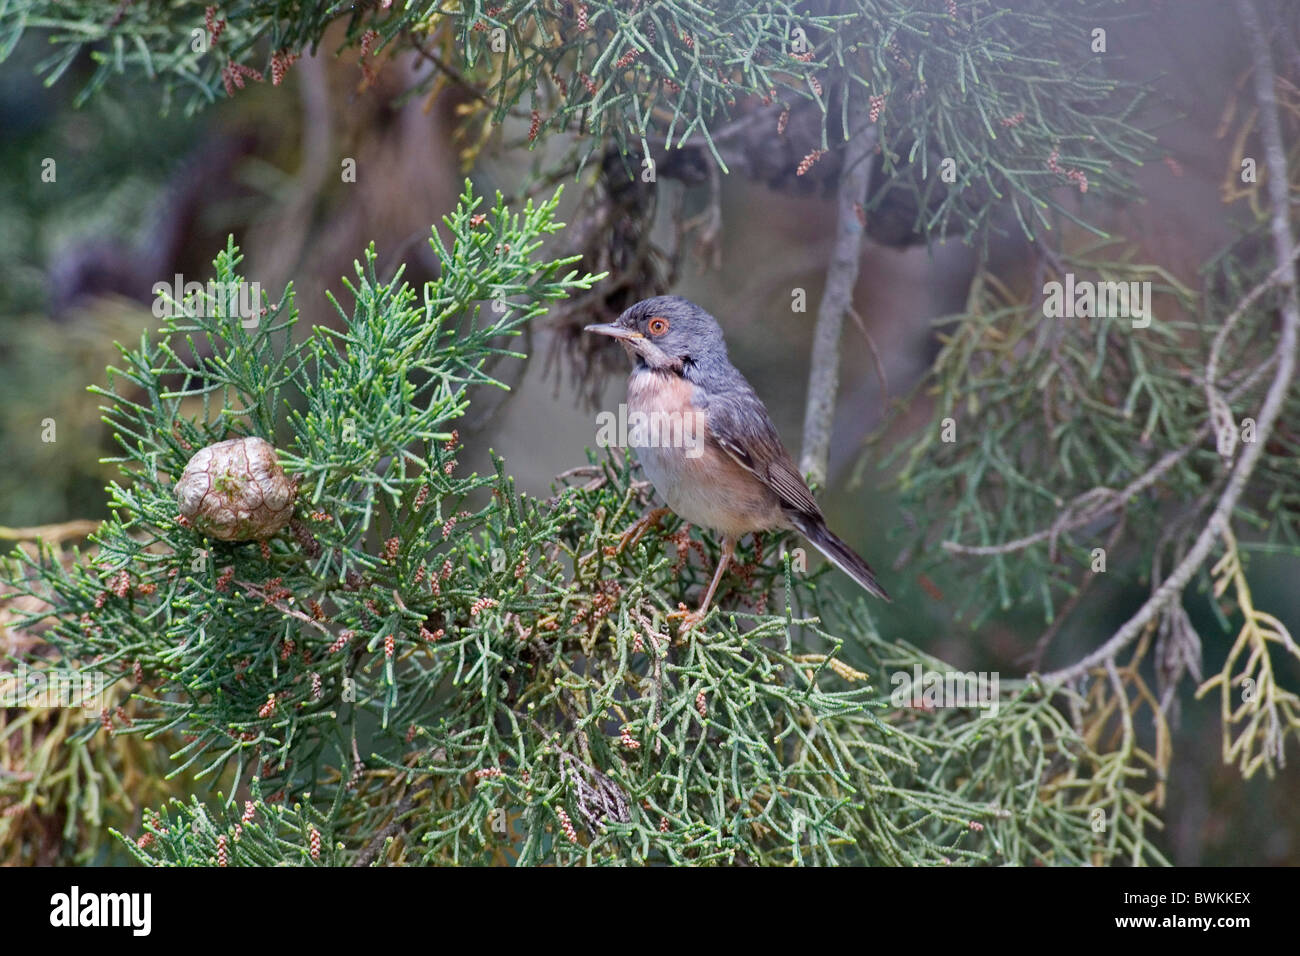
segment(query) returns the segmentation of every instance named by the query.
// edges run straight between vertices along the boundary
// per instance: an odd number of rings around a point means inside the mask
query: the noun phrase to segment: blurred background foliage
[[[794,289],[818,301],[835,226],[836,150],[795,176],[800,159],[834,144],[850,102],[834,85],[815,93],[826,59],[772,61],[774,100],[732,95],[689,55],[702,35],[730,28],[698,8],[641,43],[680,53],[667,70],[638,57],[658,97],[653,112],[608,64],[636,40],[597,13],[638,4],[471,4],[444,18],[400,4],[322,9],[311,26],[293,30],[279,3],[225,4],[224,58],[196,56],[189,76],[185,22],[203,27],[205,4],[171,4],[169,29],[154,28],[158,4],[67,3],[49,17],[92,18],[105,32],[136,29],[162,81],[144,75],[139,43],[68,45],[58,23],[29,22],[19,43],[13,3],[0,22],[0,304],[0,427],[9,466],[0,471],[0,526],[19,527],[106,517],[109,437],[91,393],[123,343],[158,325],[149,308],[153,282],[209,275],[212,255],[232,233],[248,255],[244,271],[274,294],[292,278],[305,326],[335,322],[323,291],[338,291],[359,250],[375,240],[382,273],[405,261],[415,283],[439,273],[423,239],[453,206],[463,171],[482,193],[521,194],[571,181],[560,217],[572,224],[555,249],[615,278],[525,330],[530,361],[505,370],[512,392],[482,395],[461,427],[465,469],[491,473],[490,448],[504,456],[520,490],[545,498],[556,475],[584,462],[595,431],[590,408],[622,400],[622,355],[596,350],[575,331],[649,293],[670,290],[700,302],[723,321],[734,361],[760,390],[789,446],[798,445],[814,311],[791,313]],[[1090,18],[1106,17],[1107,54],[1079,56],[1079,80],[1093,95],[1060,103],[1049,81],[1061,75],[1012,58],[1006,71],[1025,80],[1000,114],[975,121],[941,50],[961,49],[960,31],[928,36],[948,3],[874,3],[880,19],[841,27],[846,44],[857,29],[872,51],[855,95],[886,95],[856,304],[872,345],[847,323],[828,487],[821,494],[831,523],[884,574],[898,600],[875,615],[881,636],[909,642],[958,668],[1012,673],[1073,662],[1108,636],[1146,599],[1158,528],[1217,482],[1212,440],[1184,461],[1157,495],[1138,501],[1112,554],[1110,574],[1073,606],[1088,553],[1115,529],[1093,523],[1012,559],[953,556],[940,543],[991,544],[1050,526],[1064,499],[1141,470],[1150,435],[1184,439],[1200,410],[1174,387],[1201,363],[1215,324],[1269,267],[1263,184],[1240,183],[1241,157],[1261,155],[1248,54],[1233,6],[1213,1],[954,3],[963,18],[998,16],[1031,47],[1069,17],[1053,43],[1088,42]],[[1300,773],[1292,762],[1270,781],[1223,763],[1215,695],[1197,701],[1188,680],[1178,683],[1158,850],[1179,864],[1300,864]],[[1141,349],[1150,377],[1137,415],[1122,422],[1110,471],[1090,470],[1091,447],[1081,442],[1072,482],[1051,470],[1089,399],[1116,408],[1127,400],[1133,365],[1097,367],[1089,327],[1032,349],[1043,324],[1034,291],[1065,262],[1073,269],[1153,278],[1168,325],[1137,345],[1116,329],[1101,347]],[[1240,536],[1255,602],[1300,634],[1295,417],[1300,405],[1294,389]],[[935,218],[928,151],[953,121],[968,144],[984,124],[1020,151],[1012,182],[1035,182],[1018,209],[989,199],[1017,195],[1006,179],[971,180],[951,197],[955,236]],[[142,806],[159,806],[164,785],[112,787],[110,780],[148,764],[121,736],[87,775],[106,824],[137,834]],[[1294,177],[1300,176],[1300,14],[1295,3],[1259,3],[1276,28],[1278,88]],[[975,485],[971,461],[991,432],[964,431],[957,446],[937,442],[933,422],[960,408],[1025,450],[1002,484]],[[1202,642],[1206,677],[1219,668],[1241,625],[1238,610],[1212,596],[1207,572],[1188,589],[1184,607]],[[670,154],[649,132],[694,90],[726,140],[676,126],[689,147]],[[81,718],[72,713],[40,730],[9,712],[9,773]],[[1024,403],[1025,357],[1010,329],[1041,364],[1085,384]],[[56,798],[41,810],[41,860],[63,860],[71,842]],[[494,66],[491,25],[535,5],[529,30],[511,33],[510,69]],[[624,183],[646,150],[659,161],[659,184]],[[307,40],[307,49],[273,86],[270,58]],[[1086,173],[1086,194],[1045,162],[1064,134],[1057,164]],[[580,7],[602,39],[571,50]],[[265,75],[224,95],[230,62]],[[1264,312],[1247,347],[1266,350],[1277,329]],[[529,56],[545,60],[546,83],[519,87]],[[827,11],[826,5],[777,5],[792,23]],[[968,145],[960,167],[986,169],[994,152]],[[563,71],[546,54],[546,32],[564,35]],[[60,780],[55,797],[82,800],[86,782]],[[340,180],[340,157],[357,160],[357,182]],[[94,859],[121,860],[122,849],[93,843]],[[41,162],[57,157],[57,182],[40,182]],[[1280,681],[1296,687],[1300,671],[1282,657]],[[1141,721],[1142,744],[1155,752],[1157,729]],[[40,441],[44,419],[57,421],[57,443]],[[1042,487],[1018,499],[1016,481],[1027,477]],[[1044,418],[1057,425],[1053,444],[1039,440]]]

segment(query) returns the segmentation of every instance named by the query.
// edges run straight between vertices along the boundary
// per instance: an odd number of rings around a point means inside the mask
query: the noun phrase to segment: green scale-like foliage
[[[106,4],[92,0],[11,0],[0,6],[0,62],[26,31],[46,30],[53,50],[37,69],[53,83],[87,50],[97,65],[81,95],[82,100],[119,74],[158,80],[164,110],[179,100],[188,114],[259,82],[277,81],[288,56],[317,53],[332,22],[345,21],[338,47],[358,51],[367,78],[392,54],[414,49],[437,66],[416,87],[448,74],[474,86],[484,118],[531,120],[528,147],[564,133],[582,158],[612,146],[637,174],[643,158],[688,145],[704,145],[724,173],[736,162],[752,177],[793,188],[798,166],[838,147],[868,119],[876,125],[886,186],[874,192],[868,211],[899,220],[898,228],[925,237],[956,231],[969,239],[1015,228],[1029,235],[1048,230],[1052,213],[1076,220],[1076,207],[1053,193],[1059,185],[1100,196],[1131,195],[1130,169],[1150,153],[1153,140],[1131,121],[1142,99],[1113,73],[1108,60],[1118,56],[1095,31],[1123,36],[1127,13],[1117,0],[1023,0],[1012,7],[984,0],[839,0],[807,4],[776,0],[707,3],[673,2],[509,0],[497,3],[292,4],[249,0],[224,3]],[[788,133],[777,116],[795,114]]]
[[[909,547],[942,540],[953,552],[978,554],[980,563],[953,585],[974,626],[1016,605],[1037,605],[1049,624],[1104,545],[1123,514],[1133,528],[1155,528],[1160,533],[1140,536],[1144,569],[1212,503],[1222,461],[1195,358],[1210,351],[1223,316],[1262,275],[1260,265],[1244,253],[1263,230],[1259,226],[1206,265],[1209,294],[1198,295],[1156,266],[1137,263],[1115,243],[1098,243],[1062,257],[1056,269],[1041,270],[1042,278],[1060,283],[1066,270],[1099,282],[1151,283],[1150,317],[1047,317],[1035,286],[1028,300],[985,272],[972,284],[966,312],[940,321],[942,348],[923,384],[937,395],[931,422],[914,443],[889,453],[903,464],[896,479],[907,507],[928,518],[918,523]],[[1248,423],[1266,388],[1279,339],[1271,300],[1266,297],[1244,313],[1219,365],[1219,383],[1229,400],[1235,426]],[[1284,430],[1270,441],[1252,480],[1256,493],[1238,505],[1236,516],[1268,537],[1266,547],[1296,553],[1295,440]],[[943,548],[932,548],[926,560],[932,567],[954,559]],[[1293,389],[1286,408],[1300,415],[1300,396]]]
[[[646,490],[621,452],[591,458],[582,486],[564,487],[549,502],[518,495],[508,474],[457,476],[455,424],[477,386],[494,385],[486,363],[514,358],[500,343],[558,298],[595,280],[534,256],[554,223],[555,200],[513,215],[500,203],[483,215],[468,190],[448,222],[452,247],[433,239],[442,275],[422,291],[375,275],[373,249],[359,267],[338,332],[320,327],[293,345],[294,301],[290,290],[249,330],[217,300],[189,299],[113,368],[103,407],[122,447],[123,480],[110,488],[113,516],[91,539],[92,550],[68,563],[49,550],[11,560],[7,583],[49,605],[19,617],[74,666],[105,676],[130,709],[87,725],[72,747],[94,752],[122,734],[168,751],[177,783],[209,795],[146,814],[138,840],[123,836],[138,859],[164,864],[589,862],[812,863],[1067,862],[1150,859],[1145,802],[1132,790],[1104,784],[1118,758],[1093,752],[1033,685],[1004,686],[997,721],[972,708],[934,711],[890,701],[891,674],[938,663],[879,636],[863,604],[849,605],[795,565],[800,553],[746,548],[737,559],[744,587],[729,586],[707,621],[684,634],[672,613],[712,567],[690,553],[717,547],[666,528],[621,551],[618,534],[644,509]],[[241,433],[273,439],[299,488],[294,524],[265,542],[215,543],[179,522],[172,486],[194,449]],[[216,258],[216,281],[239,282],[234,248]],[[251,785],[252,817],[238,809]]]

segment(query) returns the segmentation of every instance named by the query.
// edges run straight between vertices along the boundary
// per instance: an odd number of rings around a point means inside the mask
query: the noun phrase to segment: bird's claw
[[[658,525],[670,510],[666,508],[657,508],[647,513],[639,519],[623,533],[617,546],[616,553],[621,553],[625,550],[636,545],[646,532]]]
[[[707,615],[707,609],[703,608],[693,611],[688,611],[684,604],[679,604],[678,610],[667,614],[667,620],[681,620],[679,631],[688,631],[701,622]]]

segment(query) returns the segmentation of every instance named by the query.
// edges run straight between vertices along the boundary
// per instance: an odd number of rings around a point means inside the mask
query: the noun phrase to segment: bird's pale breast
[[[628,394],[629,423],[638,412],[659,423],[640,436],[629,427],[629,442],[635,449],[646,475],[671,509],[688,522],[736,537],[754,531],[788,526],[775,493],[713,443],[704,441],[704,435],[685,430],[694,427],[686,424],[697,411],[692,399],[695,386],[676,374],[637,369],[629,379]],[[707,430],[707,412],[702,413],[702,423]],[[684,427],[673,429],[678,421]]]

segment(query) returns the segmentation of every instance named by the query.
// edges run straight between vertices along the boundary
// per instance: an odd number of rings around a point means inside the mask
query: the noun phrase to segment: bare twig
[[[887,407],[889,403],[887,378],[881,357],[875,342],[869,332],[861,315],[850,303],[847,308],[848,313],[854,320],[865,339],[871,352],[875,368],[881,384],[881,405]]]
[[[401,798],[396,806],[388,823],[380,829],[353,861],[352,867],[368,867],[384,848],[388,839],[405,833],[409,828],[409,822],[403,819],[414,809],[415,801],[432,787],[432,780],[425,780],[421,784]]]
[[[295,618],[320,631],[332,639],[336,636],[325,625],[301,611],[271,596],[263,586],[241,579],[234,582],[249,593],[262,599],[265,604],[275,608],[284,614]]]
[[[1230,407],[1218,389],[1216,382],[1220,358],[1228,337],[1238,321],[1265,291],[1284,281],[1287,275],[1294,273],[1294,249],[1293,258],[1279,264],[1277,268],[1245,296],[1224,320],[1216,335],[1209,353],[1205,375],[1204,387],[1212,425],[1217,434],[1219,451],[1222,457],[1230,461],[1236,442],[1236,435]]]
[[[970,546],[947,540],[942,545],[948,553],[973,556],[993,556],[1018,552],[1043,541],[1055,541],[1061,534],[1086,525],[1121,507],[1152,485],[1167,471],[1198,447],[1205,438],[1213,432],[1213,421],[1204,424],[1188,443],[1165,454],[1149,469],[1118,492],[1106,487],[1094,488],[1077,497],[1065,506],[1052,526],[1023,537],[996,545]],[[1257,381],[1278,359],[1275,354],[1262,363],[1228,395],[1233,401],[1253,388]]]
[[[1036,671],[1041,667],[1042,662],[1051,643],[1097,579],[1098,573],[1090,568],[1086,573],[1076,592],[1064,604],[1051,624],[1037,640],[1033,649],[1021,658],[1022,662],[1027,659],[1030,663],[1030,669]],[[1104,546],[1108,555],[1118,544],[1126,525],[1126,513],[1121,511],[1118,520]]]
[[[565,750],[559,749],[562,779],[573,786],[577,807],[587,822],[589,831],[593,837],[599,834],[604,828],[606,821],[626,823],[631,819],[627,796],[620,786],[607,776]]]
[[[64,522],[30,527],[12,527],[0,526],[0,540],[8,540],[23,541],[40,539],[52,544],[56,544],[71,538],[83,538],[100,528],[101,522],[97,520],[77,519]]]
[[[827,471],[836,395],[838,389],[840,341],[844,316],[852,305],[853,292],[859,272],[864,226],[858,217],[869,193],[871,173],[871,152],[878,138],[875,124],[867,124],[849,139],[838,189],[836,235],[824,291],[819,306],[814,333],[809,383],[803,428],[803,444],[799,468],[816,483],[824,483]]]
[[[1208,556],[1216,538],[1228,528],[1234,510],[1261,455],[1281,411],[1295,373],[1297,345],[1300,341],[1300,310],[1293,267],[1287,269],[1277,283],[1285,289],[1277,370],[1257,417],[1257,440],[1248,444],[1229,477],[1221,498],[1191,549],[1151,597],[1105,644],[1073,665],[1041,677],[1043,684],[1058,685],[1076,679],[1103,663],[1112,662],[1117,654],[1147,628],[1168,603],[1177,598]],[[1260,111],[1260,130],[1269,171],[1268,188],[1271,211],[1270,224],[1277,264],[1288,266],[1295,257],[1295,245],[1289,224],[1288,173],[1274,89],[1275,83],[1270,44],[1253,5],[1247,0],[1238,0],[1238,7],[1255,64],[1255,92]]]
[[[486,105],[495,108],[500,105],[490,97],[481,89],[453,67],[448,64],[437,55],[425,47],[416,39],[412,37],[411,42],[413,49],[423,58],[444,74],[454,83],[468,94]],[[506,110],[509,115],[525,119],[531,119],[531,114],[516,108]]]

